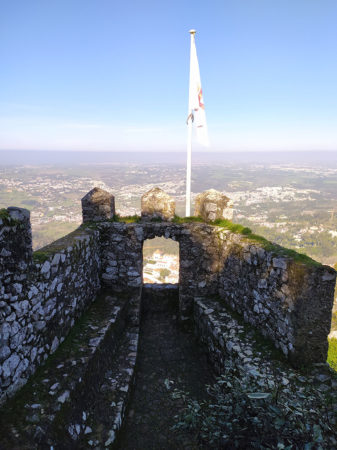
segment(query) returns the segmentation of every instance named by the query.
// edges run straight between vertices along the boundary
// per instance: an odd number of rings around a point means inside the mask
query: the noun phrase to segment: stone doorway
[[[158,284],[162,284],[166,283],[175,284],[179,283],[179,243],[170,238],[158,237],[151,239],[146,239],[143,243],[143,268],[142,277],[143,283]]]

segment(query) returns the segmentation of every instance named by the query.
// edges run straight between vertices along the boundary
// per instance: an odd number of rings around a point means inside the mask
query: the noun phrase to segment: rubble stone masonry
[[[83,230],[73,233],[36,253],[39,258],[32,260],[31,230],[28,211],[17,208],[3,209],[0,221],[0,357],[0,403],[24,384],[37,367],[52,353],[65,338],[76,320],[93,300],[100,285],[99,275],[100,267],[99,242],[97,231]]]
[[[0,212],[0,402],[19,388],[45,359],[56,350],[77,320],[94,299],[101,285],[116,290],[142,286],[143,244],[145,240],[160,236],[178,241],[180,250],[179,313],[181,322],[192,321],[195,299],[211,298],[220,304],[225,303],[275,344],[294,365],[326,361],[327,350],[336,273],[331,267],[300,261],[275,247],[269,249],[261,242],[218,226],[201,222],[189,223],[162,222],[147,220],[132,223],[116,222],[102,218],[94,223],[84,224],[75,232],[32,254],[29,212],[18,208],[9,208]],[[101,209],[96,203],[95,215]],[[194,321],[200,316],[194,313]]]

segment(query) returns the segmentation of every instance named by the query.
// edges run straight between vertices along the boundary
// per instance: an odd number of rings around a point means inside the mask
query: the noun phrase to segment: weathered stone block
[[[25,270],[31,262],[32,254],[32,239],[30,219],[30,212],[26,209],[14,207],[10,207],[6,210],[2,210],[2,216],[0,227],[0,271],[4,273],[8,270],[16,273],[18,269]]]
[[[109,219],[113,217],[115,213],[115,200],[113,195],[106,191],[102,189],[95,187],[82,198],[82,208],[83,222],[94,221],[103,221]]]
[[[233,216],[232,201],[226,196],[220,192],[213,189],[211,189],[199,194],[196,196],[194,215],[202,217],[207,222],[213,221],[219,219],[226,219],[231,220]]]
[[[157,219],[161,219],[167,221],[173,220],[175,213],[175,203],[174,199],[162,190],[162,189],[155,187],[143,195],[141,199],[141,214],[142,218],[146,220]]]

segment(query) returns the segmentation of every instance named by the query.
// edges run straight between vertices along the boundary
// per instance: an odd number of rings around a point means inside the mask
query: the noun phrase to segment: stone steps
[[[137,303],[138,293],[113,296],[102,293],[86,313],[82,317],[65,341],[32,378],[6,405],[5,409],[0,412],[0,449],[59,449],[76,448],[75,437],[83,432],[76,419],[80,416],[86,418],[85,411],[102,392],[102,387],[106,381],[107,373],[113,366],[113,361],[125,351],[122,347],[133,342],[137,333],[125,332],[127,323],[132,319],[131,325],[137,321]],[[134,366],[133,360],[129,363]]]
[[[116,438],[116,436],[122,424],[126,408],[133,385],[138,345],[139,329],[130,327],[123,337],[114,362],[111,368],[105,372],[99,391],[96,396],[94,403],[79,417],[79,424],[72,425],[72,431],[80,426],[81,432],[77,435],[73,435],[74,441],[78,440],[76,448],[80,449],[87,448],[92,448],[96,450],[111,448]]]
[[[117,349],[113,355],[106,355],[107,367],[97,385],[93,397],[86,396],[86,400],[81,409],[77,409],[77,413],[68,420],[67,429],[68,433],[67,448],[76,449],[93,448],[97,450],[110,448],[113,444],[123,421],[124,415],[133,385],[138,347],[139,333],[140,296],[135,295],[130,298],[128,313],[128,324],[121,337]]]

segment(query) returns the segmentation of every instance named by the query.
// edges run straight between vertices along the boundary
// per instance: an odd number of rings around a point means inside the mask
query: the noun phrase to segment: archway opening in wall
[[[177,284],[179,281],[179,243],[171,239],[166,239],[162,237],[157,237],[145,240],[143,244],[143,283],[160,284],[166,283]]]

